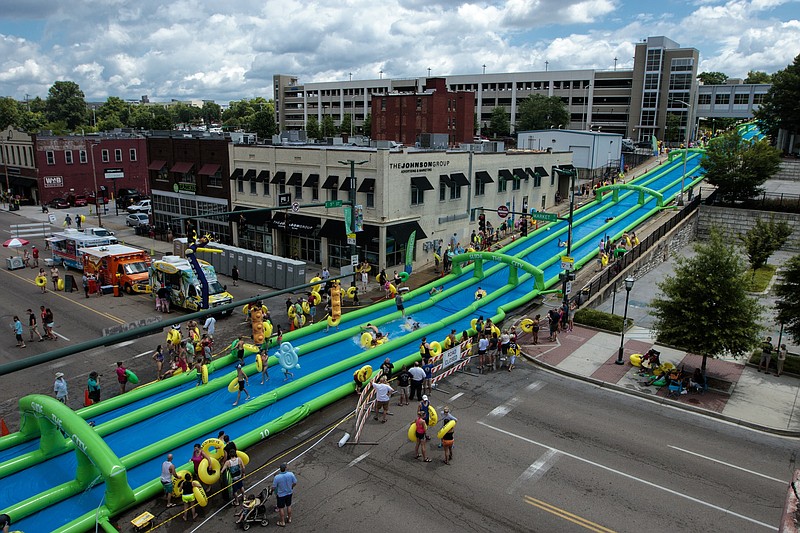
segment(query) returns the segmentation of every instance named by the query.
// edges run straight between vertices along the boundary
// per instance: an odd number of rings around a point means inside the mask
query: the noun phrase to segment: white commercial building
[[[493,153],[476,153],[465,151],[431,151],[345,147],[236,145],[230,144],[231,203],[236,210],[284,205],[298,204],[295,209],[234,215],[234,242],[239,246],[331,267],[340,267],[352,263],[345,227],[343,207],[306,206],[316,203],[349,199],[351,162],[355,162],[355,201],[363,209],[363,231],[357,233],[356,242],[359,260],[367,260],[374,268],[403,269],[409,235],[416,230],[416,243],[412,263],[415,269],[432,263],[434,251],[454,241],[466,246],[472,231],[478,228],[476,208],[496,209],[504,205],[512,212],[553,208],[558,191],[562,199],[567,197],[569,177],[553,171],[554,167],[572,169],[572,154],[568,152],[529,150]],[[497,228],[502,221],[495,212],[487,212],[487,221]]]

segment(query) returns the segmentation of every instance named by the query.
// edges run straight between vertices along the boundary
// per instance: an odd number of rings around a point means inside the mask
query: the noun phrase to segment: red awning
[[[212,176],[216,174],[220,168],[219,164],[208,163],[203,165],[200,169],[198,173],[199,175]]]
[[[193,166],[193,162],[176,162],[170,170],[170,172],[184,174],[190,171]]]
[[[148,170],[152,170],[159,171],[166,165],[166,161],[162,160],[154,160],[149,164],[148,169]]]

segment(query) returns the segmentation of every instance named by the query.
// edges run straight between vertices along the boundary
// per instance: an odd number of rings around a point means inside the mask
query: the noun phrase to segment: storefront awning
[[[513,174],[507,169],[500,169],[498,173],[499,174],[499,178],[503,180],[513,180],[514,178]]]
[[[513,170],[513,174],[515,178],[520,179],[525,179],[525,180],[529,179],[529,176],[524,169],[520,168],[514,168]]]
[[[339,177],[335,175],[329,175],[326,180],[322,186],[322,188],[331,190],[335,190],[338,186],[338,181]]]
[[[489,173],[485,171],[480,171],[476,172],[476,179],[483,183],[494,183],[493,179]]]
[[[285,184],[285,179],[286,173],[283,171],[279,171],[274,174],[274,175],[270,183],[275,184]]]
[[[427,191],[436,189],[430,183],[427,178],[423,176],[417,177],[411,177],[411,183],[421,191]]]
[[[220,165],[212,163],[207,163],[202,166],[198,172],[198,175],[211,176],[215,175],[220,169]]]
[[[549,175],[546,171],[544,167],[539,166],[535,166],[534,172],[539,174],[542,177],[548,177]]]
[[[230,175],[230,179],[233,180],[242,179],[243,175],[243,169],[239,168],[236,168],[232,174]]]
[[[301,186],[302,184],[302,173],[298,172],[293,172],[289,180],[287,181],[286,185],[291,186]]]
[[[440,183],[444,183],[446,185],[451,187],[453,186],[453,182],[449,175],[445,174],[441,174],[439,177],[440,181]]]
[[[319,174],[315,174],[311,173],[308,177],[302,186],[307,187],[316,188],[319,184]]]
[[[455,186],[468,186],[470,183],[465,174],[461,173],[451,173],[450,177],[452,181]]]
[[[270,174],[268,170],[261,170],[256,177],[256,182],[261,183],[266,181],[267,183],[269,180],[269,174]]]
[[[148,166],[148,170],[160,171],[166,164],[166,161],[162,160],[153,160]]]
[[[194,164],[191,162],[177,162],[171,167],[170,172],[182,174],[189,172],[192,168]]]
[[[345,225],[343,221],[328,219],[323,224],[318,234],[318,237],[323,237],[328,239],[337,240],[337,241],[346,239],[345,229]]]
[[[351,189],[350,184],[351,180],[348,176],[344,178],[343,182],[339,188],[339,190],[344,191],[348,191]]]
[[[276,229],[283,230],[287,229],[286,218],[288,215],[288,231],[294,233],[309,233],[317,230],[320,225],[321,218],[283,212],[276,212],[270,222],[270,226]]]
[[[356,192],[365,193],[374,193],[375,187],[376,179],[372,178],[364,178],[358,188]]]
[[[245,173],[243,177],[243,181],[247,181],[254,180],[256,176],[256,172],[255,169],[248,169]]]
[[[234,206],[233,210],[237,212],[229,214],[229,222],[242,223],[241,217],[244,216],[244,224],[260,226],[266,225],[272,217],[271,212],[269,211],[252,211],[253,208],[238,206]]]
[[[398,224],[388,227],[387,230],[388,235],[394,238],[397,243],[405,243],[413,231],[416,231],[416,240],[427,238],[427,236],[420,226],[417,221],[411,221]]]

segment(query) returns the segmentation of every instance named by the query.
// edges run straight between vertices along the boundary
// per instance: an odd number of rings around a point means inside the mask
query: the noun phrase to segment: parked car
[[[70,207],[69,203],[66,199],[62,198],[54,198],[54,199],[50,201],[49,206],[56,209],[65,209]]]
[[[84,195],[79,195],[74,197],[73,201],[73,205],[76,207],[84,207],[88,205],[88,200],[86,196]]]
[[[132,227],[136,227],[149,224],[149,217],[147,214],[139,213],[134,213],[128,215],[125,220],[127,226]]]
[[[121,188],[116,193],[116,197],[120,204],[120,207],[126,207],[134,203],[139,201],[145,197],[137,190],[133,188]]]
[[[100,237],[106,237],[110,238],[114,237],[115,233],[105,228],[97,227],[84,227],[84,233],[88,235],[94,235]],[[116,238],[114,238],[113,241],[116,241]]]
[[[650,141],[640,141],[635,143],[636,148],[652,148],[652,142]]]
[[[135,204],[128,207],[127,210],[130,213],[145,213],[149,214],[151,211],[151,200],[141,200]]]

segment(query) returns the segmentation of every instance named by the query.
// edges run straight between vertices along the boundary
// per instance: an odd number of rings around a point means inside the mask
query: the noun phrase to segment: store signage
[[[123,168],[109,168],[104,170],[104,175],[105,179],[120,179],[125,177]]]
[[[44,176],[43,180],[45,188],[59,188],[64,186],[63,180],[63,176]]]
[[[196,194],[196,183],[179,182],[174,184],[173,191],[177,193],[188,194],[192,195]]]

